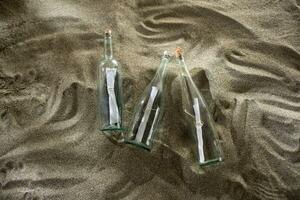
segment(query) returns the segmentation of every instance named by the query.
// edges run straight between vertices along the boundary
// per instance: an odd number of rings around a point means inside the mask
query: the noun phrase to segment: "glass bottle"
[[[130,128],[130,130],[125,139],[125,142],[132,144],[150,151],[152,147],[152,140],[159,125],[160,120],[162,116],[164,99],[163,98],[164,94],[163,89],[164,91],[164,79],[166,71],[166,67],[170,59],[170,55],[165,51],[162,57],[160,65],[154,77],[143,93],[138,103],[135,108],[133,119]]]
[[[113,56],[112,39],[112,35],[111,30],[106,30],[104,38],[104,51],[105,49],[104,59],[100,63],[98,70],[97,95],[97,99],[98,107],[97,112],[99,129],[105,133],[111,133],[111,131],[123,131],[122,122],[122,83],[121,76],[120,67],[119,63],[115,60]]]
[[[180,68],[180,79],[182,98],[182,103],[185,123],[195,142],[194,145],[194,150],[198,161],[201,166],[223,161],[221,149],[219,143],[217,139],[217,134],[216,127],[207,105],[201,93],[197,88],[189,72],[185,63],[181,48],[176,48],[176,59],[178,64]]]

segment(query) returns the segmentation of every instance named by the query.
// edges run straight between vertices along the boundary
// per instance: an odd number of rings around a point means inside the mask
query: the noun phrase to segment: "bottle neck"
[[[170,60],[170,56],[166,53],[164,54],[161,60],[161,61],[157,74],[158,75],[160,80],[163,81],[166,74],[166,67]]]
[[[105,36],[104,41],[105,57],[106,59],[110,59],[113,58],[113,54],[112,43],[112,37],[110,36]]]
[[[179,57],[181,58],[177,58],[177,61],[180,67],[180,70],[181,76],[190,77],[190,74],[188,70],[185,62],[183,58],[184,57]]]
[[[169,61],[167,58],[163,58],[161,61],[161,62],[158,73],[161,77],[162,78],[164,78],[166,73],[166,67]]]

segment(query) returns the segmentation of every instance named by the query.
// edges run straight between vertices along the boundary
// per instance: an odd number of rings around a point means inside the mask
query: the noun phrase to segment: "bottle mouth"
[[[169,60],[171,59],[171,56],[168,51],[164,51],[163,54],[163,58],[165,58]]]
[[[111,29],[106,29],[105,32],[105,37],[111,37],[112,36],[112,32]]]

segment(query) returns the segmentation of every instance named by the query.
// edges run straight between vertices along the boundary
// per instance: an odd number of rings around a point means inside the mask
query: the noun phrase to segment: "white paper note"
[[[205,160],[203,146],[203,142],[202,125],[203,125],[201,121],[200,111],[199,100],[198,98],[194,98],[194,104],[193,106],[195,114],[196,133],[198,142],[198,151],[200,162],[201,163],[203,163]]]
[[[161,108],[157,107],[154,118],[150,131],[148,136],[146,144],[149,145],[151,137],[152,137],[154,129],[154,126],[158,117],[158,112],[159,114],[160,109]]]
[[[109,97],[109,113],[110,125],[113,125],[117,123],[120,123],[119,109],[118,108],[115,92],[115,81],[117,70],[118,69],[112,68],[106,68],[106,72],[107,88],[108,93]]]
[[[145,131],[148,120],[151,112],[154,101],[158,92],[158,88],[153,86],[151,90],[150,96],[148,101],[146,107],[145,111],[139,126],[137,134],[135,139],[137,142],[141,142],[144,135],[144,131]]]

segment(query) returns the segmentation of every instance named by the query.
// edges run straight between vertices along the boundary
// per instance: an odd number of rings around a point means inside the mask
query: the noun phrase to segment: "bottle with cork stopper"
[[[116,132],[121,132],[125,129],[122,124],[122,110],[123,106],[122,93],[122,84],[120,64],[116,60],[113,55],[112,36],[112,31],[109,29],[104,32],[104,54],[103,58],[98,66],[97,75],[97,116],[98,126],[101,131],[109,135]]]
[[[188,131],[194,142],[193,146],[193,150],[196,156],[198,164],[202,166],[208,165],[222,161],[223,159],[221,148],[217,139],[218,137],[215,123],[208,108],[207,104],[201,93],[196,86],[189,72],[183,56],[182,49],[178,47],[175,51],[176,59],[180,72],[180,81],[182,100],[182,109],[184,117],[185,125]]]

